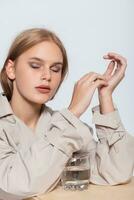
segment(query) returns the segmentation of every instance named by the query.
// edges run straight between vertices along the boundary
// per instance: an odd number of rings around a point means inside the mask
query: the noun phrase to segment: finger
[[[103,75],[101,75],[97,73],[95,74],[94,74],[90,77],[86,79],[90,82],[95,81],[99,79],[99,80],[103,80],[106,81],[106,77]]]
[[[117,54],[111,52],[110,54],[109,52],[107,56],[110,57],[107,59],[114,59],[117,64],[116,69],[116,71],[115,69],[112,76],[119,75],[120,76],[124,76],[127,65],[127,60],[123,57],[121,55]]]
[[[116,76],[120,76],[118,77],[123,76],[124,76],[125,72],[126,71],[122,70],[121,66],[117,64],[117,66],[114,70],[112,76],[112,77]]]
[[[91,72],[87,74],[82,77],[79,81],[79,83],[82,83],[88,81],[88,83],[93,81],[98,78],[99,79],[104,79],[105,81],[105,76],[94,72]]]
[[[120,62],[123,66],[127,66],[127,62],[126,58],[125,58],[122,56],[116,53],[110,52],[108,54],[103,56],[104,59],[113,59],[118,62]]]
[[[97,80],[94,82],[94,86],[97,88],[101,86],[108,86],[108,82],[107,82],[103,80]]]
[[[86,74],[79,79],[79,82],[83,82],[84,81],[93,74],[96,72],[90,72]]]
[[[125,60],[126,62],[126,58],[119,54],[113,52],[109,52],[105,55],[103,56],[106,57],[104,56],[108,57],[106,56],[111,57],[116,57],[116,56],[121,58]]]
[[[115,67],[115,62],[113,61],[111,61],[108,66],[106,72],[105,70],[104,76],[110,76],[112,73]]]
[[[91,84],[92,85],[98,80],[104,80],[102,81],[107,82],[106,78],[103,76],[105,75],[95,74],[87,78],[84,82],[85,84],[86,82],[89,86]]]
[[[126,67],[122,67],[121,63],[120,62],[116,62],[115,60],[116,65],[112,73],[112,77],[116,75],[123,76],[121,75],[125,74]]]
[[[111,52],[108,53],[109,56],[114,56],[118,58],[116,59],[120,58],[118,59],[123,59],[127,64],[127,59],[121,55],[117,53]]]

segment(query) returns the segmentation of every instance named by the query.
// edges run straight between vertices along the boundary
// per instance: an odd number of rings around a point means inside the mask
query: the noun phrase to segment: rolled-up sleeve
[[[99,106],[97,106],[92,109],[93,115],[93,123],[95,124],[96,132],[98,139],[97,145],[96,152],[94,152],[94,156],[91,162],[92,167],[90,168],[92,169],[91,176],[91,182],[96,183],[94,184],[108,185],[106,184],[114,185],[127,182],[130,180],[133,175],[134,163],[134,138],[132,135],[128,134],[123,125],[117,108],[113,112],[105,114],[101,114]]]
[[[95,125],[96,129],[96,132],[99,140],[102,141],[104,139],[106,139],[109,145],[115,144],[114,143],[122,138],[126,132],[126,131],[121,121],[121,119],[118,111],[116,107],[115,110],[115,111],[105,114],[102,114],[101,115],[99,106],[97,106],[92,109],[93,114],[93,118],[92,120]]]
[[[67,109],[62,109],[61,111],[57,112],[54,113],[52,119],[51,124],[49,130],[51,130],[47,135],[48,139],[58,148],[62,150],[62,151],[66,153],[70,156],[70,153],[77,151],[90,151],[90,150],[95,148],[95,142],[93,139],[92,134],[93,136],[92,128],[84,123],[72,113]],[[63,130],[60,133],[55,130]],[[69,144],[69,139],[72,145],[68,146]],[[57,138],[55,141],[55,137]]]

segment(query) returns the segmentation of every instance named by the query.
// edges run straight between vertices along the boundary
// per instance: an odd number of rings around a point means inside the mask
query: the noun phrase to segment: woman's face
[[[48,41],[44,41],[34,46],[19,56],[15,63],[14,70],[14,75],[13,90],[13,94],[15,93],[20,95],[27,100],[34,103],[41,104],[45,103],[49,100],[54,96],[61,81],[62,70],[63,66],[63,58],[62,53],[60,49],[55,43]]]

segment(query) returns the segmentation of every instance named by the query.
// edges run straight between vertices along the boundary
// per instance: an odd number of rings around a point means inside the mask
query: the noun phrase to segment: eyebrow
[[[28,60],[35,60],[39,61],[43,63],[46,62],[42,59],[37,57],[32,57]],[[63,65],[63,62],[55,62],[52,64],[59,64]]]

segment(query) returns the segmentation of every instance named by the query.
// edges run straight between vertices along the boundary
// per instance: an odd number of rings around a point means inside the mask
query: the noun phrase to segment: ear
[[[15,69],[14,62],[13,61],[9,59],[7,62],[6,67],[6,71],[7,75],[10,80],[14,80],[15,78]]]

